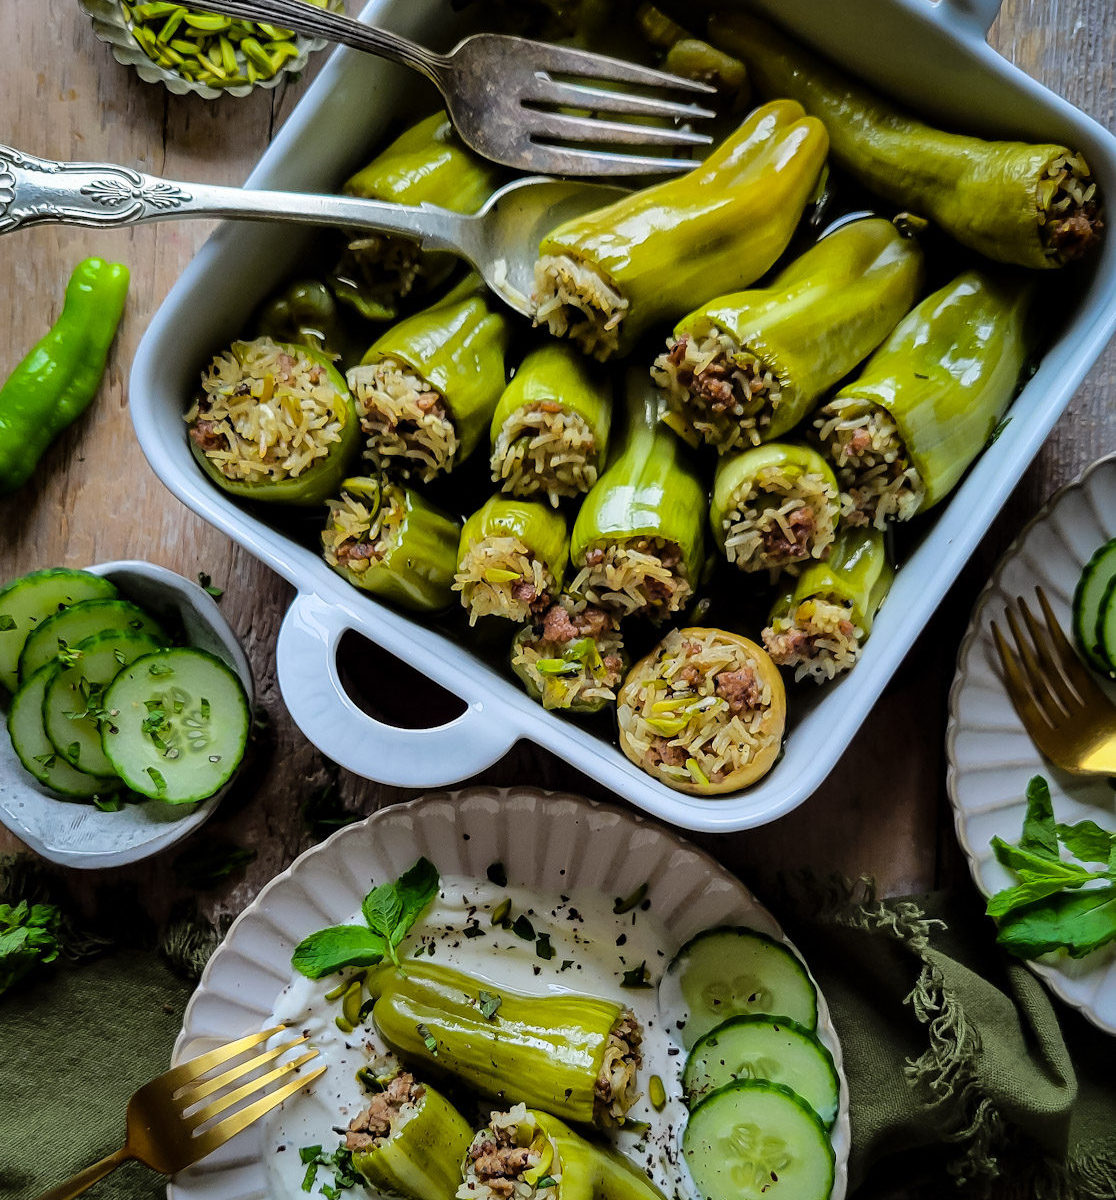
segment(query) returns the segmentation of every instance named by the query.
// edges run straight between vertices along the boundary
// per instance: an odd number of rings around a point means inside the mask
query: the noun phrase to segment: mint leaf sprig
[[[1055,822],[1049,788],[1043,776],[1034,776],[1027,787],[1027,810],[1020,841],[1016,846],[994,837],[991,844],[998,860],[1016,873],[1020,882],[991,896],[986,912],[998,922],[998,942],[1016,956],[1029,960],[1061,948],[1074,958],[1082,958],[1116,938],[1116,833],[1109,833],[1089,820],[1070,825]],[[1105,881],[1105,886],[1078,890],[1093,881]],[[1062,847],[1078,862],[1061,858]]]
[[[296,947],[292,957],[292,964],[296,970],[312,979],[318,979],[347,967],[364,967],[376,965],[386,957],[396,966],[400,966],[397,948],[422,913],[437,894],[440,881],[438,871],[430,861],[422,856],[395,881],[375,887],[363,898],[362,911],[366,924],[333,926],[311,934]]]

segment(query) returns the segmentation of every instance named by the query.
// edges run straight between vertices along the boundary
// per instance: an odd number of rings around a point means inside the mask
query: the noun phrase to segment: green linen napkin
[[[938,895],[880,902],[866,885],[832,891],[809,914],[787,924],[828,999],[840,1037],[850,1089],[853,1148],[849,1179],[857,1200],[990,1195],[1000,1200],[1112,1200],[1116,1195],[1116,1042],[1055,1001],[1027,968],[1003,956],[976,900]],[[165,1068],[192,984],[182,975],[183,963],[195,970],[215,938],[185,922],[169,941],[180,971],[172,971],[161,953],[136,947],[120,947],[95,960],[48,969],[0,999],[0,1196],[28,1200],[121,1144],[127,1098],[136,1087]],[[131,1163],[90,1190],[91,1200],[155,1200],[163,1194],[164,1180]],[[784,916],[794,908],[782,900],[776,909]],[[20,898],[4,892],[0,871],[0,901]]]

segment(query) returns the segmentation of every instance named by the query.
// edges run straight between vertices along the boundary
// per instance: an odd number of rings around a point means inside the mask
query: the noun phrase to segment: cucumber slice
[[[729,1200],[740,1196],[769,1200],[828,1200],[834,1182],[835,1156],[828,1132],[813,1110],[799,1096],[781,1084],[753,1080],[733,1083],[709,1095],[691,1112],[683,1137],[683,1155],[700,1196],[708,1200]]]
[[[20,654],[18,669],[21,683],[37,670],[53,660],[58,652],[98,633],[116,630],[144,633],[160,644],[168,644],[169,640],[160,624],[141,608],[127,601],[114,599],[99,599],[79,602],[47,618],[30,633]]]
[[[238,676],[222,661],[207,652],[192,648],[173,648],[139,657],[117,676],[104,695],[104,704],[112,719],[102,727],[102,746],[113,767],[129,787],[144,795],[171,803],[189,803],[209,798],[229,780],[244,756],[250,724],[249,703]]]
[[[1104,657],[1105,665],[1104,670],[1111,675],[1116,676],[1116,575],[1114,575],[1106,588],[1099,607],[1096,629],[1097,652]]]
[[[1116,539],[1112,539],[1094,553],[1084,568],[1075,590],[1072,606],[1074,635],[1080,649],[1090,664],[1097,670],[1107,673],[1114,671],[1114,666],[1100,645],[1100,628],[1104,598],[1116,576]]]
[[[52,568],[34,572],[17,579],[0,591],[0,683],[14,694],[18,687],[18,660],[28,636],[38,625],[59,610],[84,600],[99,598],[113,598],[118,594],[115,586],[105,578],[84,571],[65,568]]]
[[[681,1011],[683,1045],[689,1050],[707,1032],[731,1017],[758,1014],[787,1017],[810,1031],[817,1027],[817,998],[815,989],[800,959],[784,944],[754,930],[738,927],[717,927],[703,931],[685,944],[671,962],[660,986],[660,1007],[674,1018]]]
[[[68,650],[66,656],[52,665],[43,701],[43,723],[48,737],[58,753],[71,765],[90,774],[109,775],[117,773],[102,749],[98,715],[103,708],[103,695],[106,687],[129,662],[158,648],[158,643],[144,634],[126,630],[99,633],[83,640]]]
[[[99,795],[111,794],[121,786],[119,778],[89,775],[69,765],[56,751],[45,732],[42,713],[46,687],[53,673],[53,664],[48,664],[32,674],[16,693],[8,716],[7,725],[13,747],[23,765],[36,780],[56,793],[69,799],[90,800]]]
[[[691,1109],[707,1095],[737,1080],[758,1079],[785,1085],[807,1102],[828,1128],[836,1118],[839,1102],[839,1078],[830,1053],[811,1032],[794,1022],[781,1017],[745,1016],[731,1019],[716,1027],[697,1042],[689,1054],[683,1074],[683,1087]]]

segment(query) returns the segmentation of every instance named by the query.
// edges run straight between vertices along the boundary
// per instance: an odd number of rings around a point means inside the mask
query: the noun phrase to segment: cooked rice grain
[[[585,563],[568,588],[571,593],[623,616],[646,613],[659,620],[684,608],[692,593],[692,584],[686,579],[679,546],[661,539],[640,537],[624,542],[600,542],[589,546]]]
[[[322,536],[323,554],[326,561],[333,569],[342,566],[360,575],[380,561],[396,545],[405,515],[404,493],[398,486],[385,485],[382,502],[377,512],[373,513],[357,495],[343,491],[340,498],[328,501],[329,515]]]
[[[838,511],[836,492],[831,483],[817,472],[788,472],[778,467],[769,467],[758,472],[745,493],[734,496],[735,507],[727,513],[722,523],[726,559],[744,571],[773,570],[795,572],[805,560],[823,558],[835,536]]]
[[[518,497],[545,493],[555,508],[561,497],[573,497],[588,492],[596,482],[598,475],[596,442],[589,425],[580,414],[550,404],[527,406],[519,409],[509,417],[500,430],[491,458],[492,478],[505,492]]]
[[[554,336],[570,338],[586,352],[603,361],[618,351],[622,323],[629,306],[628,300],[595,268],[568,255],[549,255],[541,257],[535,269],[534,323],[540,325],[545,324]]]
[[[490,537],[473,543],[464,553],[452,589],[461,593],[462,603],[468,611],[471,626],[482,616],[496,615],[521,623],[527,621],[534,612],[548,603],[550,594],[555,590],[553,577],[546,566],[534,558],[528,547],[515,537]],[[500,577],[502,572],[511,572],[515,578],[505,580]]]
[[[781,667],[795,667],[795,682],[808,676],[821,684],[852,668],[860,656],[864,634],[862,629],[852,621],[851,605],[816,596],[799,604],[790,615],[776,619],[762,634],[764,645],[773,661]]]

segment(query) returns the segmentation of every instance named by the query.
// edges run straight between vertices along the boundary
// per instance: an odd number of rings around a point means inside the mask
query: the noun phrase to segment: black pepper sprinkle
[[[627,938],[626,934],[620,934],[617,938],[615,943],[618,948],[626,944]]]

